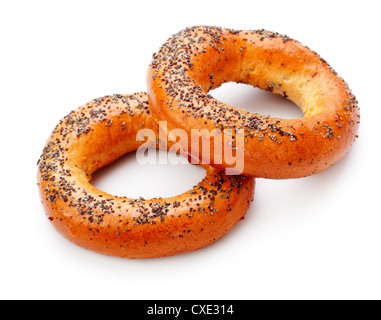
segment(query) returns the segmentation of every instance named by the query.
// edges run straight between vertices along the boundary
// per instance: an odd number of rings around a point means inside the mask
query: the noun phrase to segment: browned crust
[[[58,232],[74,243],[84,248],[106,255],[130,258],[152,258],[178,254],[199,249],[212,243],[219,239],[243,218],[253,198],[255,183],[253,179],[240,176],[226,176],[222,171],[206,166],[206,178],[191,190],[176,197],[153,199],[134,199],[113,196],[98,190],[90,184],[91,174],[98,169],[112,162],[125,153],[136,150],[142,142],[136,142],[136,133],[144,127],[158,132],[158,127],[151,117],[146,93],[131,95],[113,95],[94,100],[72,112],[59,123],[47,142],[38,164],[38,182],[42,203],[49,219]]]
[[[357,135],[360,115],[357,101],[348,86],[320,56],[308,48],[284,35],[263,30],[238,31],[214,27],[201,26],[186,29],[176,34],[166,42],[154,56],[147,77],[148,95],[153,114],[156,119],[168,121],[168,129],[181,128],[190,133],[191,129],[242,129],[245,135],[244,175],[278,179],[303,177],[318,173],[330,167],[342,158],[349,150]],[[251,113],[222,103],[208,95],[208,91],[230,81],[246,83],[284,96],[294,101],[305,112],[305,117],[300,119],[279,119]],[[219,165],[214,162],[212,153],[210,160],[212,165],[220,169],[228,168],[231,158]],[[189,148],[188,152],[194,155],[194,150]]]

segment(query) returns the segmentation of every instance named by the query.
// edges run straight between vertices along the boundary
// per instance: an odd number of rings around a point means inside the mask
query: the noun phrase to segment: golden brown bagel
[[[250,31],[239,31],[213,27],[201,26],[186,29],[176,34],[166,42],[154,56],[147,77],[149,99],[153,116],[158,120],[168,120],[168,129],[181,128],[190,133],[191,129],[225,130],[232,129],[244,136],[244,163],[243,174],[258,177],[279,179],[304,177],[321,172],[334,164],[346,154],[357,136],[359,121],[359,111],[356,100],[347,85],[320,56],[308,48],[286,36],[262,30]],[[298,105],[304,113],[304,119],[279,119],[247,112],[219,102],[207,92],[229,81],[244,83],[285,96]],[[194,157],[206,159],[214,166],[220,169],[228,168],[233,160],[225,157],[220,164],[214,158],[214,153],[204,155],[190,147],[188,152]],[[231,147],[225,142],[223,148]]]
[[[206,165],[206,178],[191,190],[178,196],[165,199],[133,199],[113,196],[99,190],[90,184],[91,176],[95,171],[111,163],[121,156],[138,148],[144,142],[136,140],[137,132],[145,127],[158,133],[158,126],[150,116],[148,100],[145,93],[131,95],[114,95],[94,100],[72,112],[61,121],[51,135],[44,149],[38,164],[38,177],[40,194],[48,217],[56,229],[65,237],[79,246],[106,255],[130,258],[150,258],[174,255],[202,248],[218,240],[243,218],[253,198],[255,179],[239,176],[226,176],[223,172]],[[156,146],[156,138],[151,143]]]

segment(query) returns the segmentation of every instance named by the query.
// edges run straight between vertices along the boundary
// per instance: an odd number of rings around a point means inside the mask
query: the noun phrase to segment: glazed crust
[[[224,235],[245,216],[253,198],[255,183],[254,179],[241,176],[226,176],[222,171],[205,165],[206,178],[191,190],[176,197],[152,199],[133,199],[113,196],[96,189],[90,182],[92,173],[111,163],[124,154],[136,150],[142,145],[143,141],[136,141],[137,132],[144,128],[153,130],[156,135],[152,141],[148,141],[152,147],[157,147],[158,126],[151,116],[147,97],[145,93],[130,95],[113,95],[94,100],[72,112],[60,121],[47,142],[38,164],[38,183],[43,205],[49,219],[58,232],[74,243],[82,247],[105,255],[129,258],[154,258],[178,254],[199,249],[213,243]]]
[[[186,130],[189,135],[192,129],[220,130],[222,135],[225,129],[230,129],[244,136],[244,165],[243,174],[256,177],[279,179],[304,177],[318,173],[332,166],[348,152],[357,135],[359,123],[359,110],[356,99],[343,79],[317,54],[297,41],[281,34],[260,30],[240,31],[213,27],[201,26],[186,29],[176,34],[168,40],[154,56],[149,68],[147,80],[149,100],[153,114],[157,121],[168,121],[168,130],[179,128]],[[304,118],[296,119],[281,119],[251,113],[225,104],[213,98],[208,92],[226,82],[235,82],[248,84],[281,95],[295,102],[304,111]],[[207,156],[189,147],[188,152],[194,157],[202,158],[221,170],[230,167],[233,159],[223,158],[222,164],[214,160],[214,152]],[[223,148],[232,148],[225,142]],[[212,143],[212,148],[220,148]]]

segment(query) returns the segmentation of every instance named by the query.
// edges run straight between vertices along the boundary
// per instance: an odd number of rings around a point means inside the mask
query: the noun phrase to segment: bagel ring
[[[59,123],[49,138],[38,163],[38,183],[43,205],[49,219],[57,230],[66,238],[79,246],[105,255],[129,258],[153,258],[178,254],[199,249],[216,241],[224,235],[243,218],[253,198],[255,182],[253,178],[241,176],[227,176],[221,171],[209,166],[204,166],[206,173],[205,179],[189,191],[171,198],[145,199],[133,199],[113,196],[99,190],[90,184],[91,176],[95,171],[111,163],[124,154],[138,149],[144,143],[136,140],[137,134],[142,128],[151,129],[156,134],[159,130],[158,126],[151,116],[147,97],[145,93],[131,95],[115,95],[93,100],[72,112]],[[145,143],[155,148],[157,144],[156,135]]]
[[[343,79],[317,54],[308,48],[286,36],[264,30],[248,31],[238,31],[216,27],[201,26],[184,29],[168,40],[154,56],[149,68],[147,79],[149,100],[153,116],[158,120],[167,120],[169,129],[180,128],[189,132],[194,129],[218,130],[222,136],[225,130],[230,129],[244,137],[242,159],[244,164],[242,174],[250,176],[276,179],[297,178],[316,174],[332,166],[346,154],[357,137],[359,122],[359,111],[356,99]],[[213,98],[208,92],[229,81],[248,84],[287,97],[300,107],[304,113],[304,118],[296,119],[280,119],[251,113],[225,104]],[[194,148],[187,150],[193,158],[201,159],[220,169],[229,168],[233,159],[225,156],[221,161],[214,160],[214,152],[204,155]],[[224,139],[223,148],[234,148]],[[218,149],[220,145],[214,145],[213,148]],[[200,139],[205,137],[200,133]]]

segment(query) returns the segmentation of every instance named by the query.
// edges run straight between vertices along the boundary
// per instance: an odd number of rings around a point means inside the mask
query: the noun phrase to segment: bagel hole
[[[278,94],[274,94],[246,84],[231,82],[223,84],[219,87],[210,91],[209,94],[219,101],[234,107],[250,112],[277,118],[290,119],[304,118],[303,110],[293,102]]]
[[[97,171],[92,175],[91,184],[98,189],[115,196],[133,198],[133,199],[141,197],[148,199],[161,197],[166,198],[179,195],[190,190],[205,178],[206,174],[205,169],[198,165],[192,165],[181,155],[175,155],[163,150],[150,150],[156,153],[156,163],[152,163],[142,164],[138,162],[136,152],[132,152],[125,155],[120,158],[113,163]],[[184,161],[177,164],[173,164],[174,161],[168,160],[166,162],[158,160],[167,158],[175,156]]]

